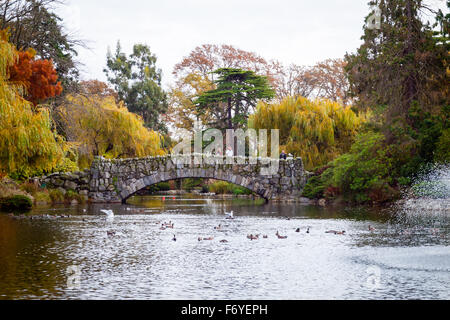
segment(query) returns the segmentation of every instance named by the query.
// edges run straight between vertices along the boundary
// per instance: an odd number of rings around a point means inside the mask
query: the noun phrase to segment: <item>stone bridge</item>
[[[90,169],[81,172],[71,173],[56,173],[45,177],[39,178],[37,182],[50,188],[60,188],[64,191],[73,190],[84,196],[91,202],[111,203],[124,202],[138,191],[147,187],[162,182],[190,178],[202,178],[226,181],[247,188],[266,200],[289,201],[300,199],[302,191],[307,181],[309,173],[305,171],[301,158],[284,160],[271,160],[276,164],[277,170],[268,175],[262,173],[261,169],[269,168],[268,159],[244,158],[234,159],[234,164],[227,164],[228,158],[223,158],[209,165],[205,160],[200,163],[193,160],[195,156],[186,156],[190,158],[180,163],[170,156],[156,157],[109,160],[99,157],[95,159]],[[240,160],[240,164],[236,163]]]

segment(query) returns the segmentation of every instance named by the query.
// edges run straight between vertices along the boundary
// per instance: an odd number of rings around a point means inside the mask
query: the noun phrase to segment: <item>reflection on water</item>
[[[0,299],[446,299],[450,298],[450,285],[449,214],[440,212],[423,224],[400,219],[397,210],[372,210],[344,208],[322,208],[289,204],[265,204],[261,201],[204,199],[198,196],[154,197],[131,198],[128,205],[94,205],[83,207],[60,207],[35,209],[32,213],[36,218],[13,219],[7,215],[0,215]],[[71,289],[66,268],[73,265],[80,267],[80,287]],[[113,209],[115,218],[107,221],[101,209]],[[174,222],[174,229],[160,230],[161,222]],[[326,234],[328,230],[345,230],[347,235]],[[260,240],[252,241],[247,239],[247,234],[261,234]],[[236,220],[226,220],[224,213],[233,210]],[[378,278],[374,286],[370,279],[373,269]],[[40,216],[46,214],[69,217],[55,219]],[[278,231],[289,238],[281,240],[274,235]],[[198,241],[199,237],[215,237],[212,241]],[[220,231],[213,228],[219,225],[223,226]],[[376,229],[369,232],[369,225]],[[108,237],[108,231],[116,233]],[[177,241],[171,241],[175,233]]]

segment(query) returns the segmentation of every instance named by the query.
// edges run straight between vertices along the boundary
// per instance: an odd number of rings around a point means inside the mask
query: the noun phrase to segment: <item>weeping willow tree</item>
[[[4,31],[0,31],[0,171],[3,175],[7,174],[14,178],[21,178],[53,171],[64,161],[64,157],[67,146],[52,130],[51,120],[48,110],[43,108],[33,111],[32,104],[21,97],[24,90],[23,86],[9,82],[8,68],[18,60],[18,53],[13,45],[8,42],[8,34]]]
[[[356,115],[349,106],[343,106],[339,103],[323,99],[313,101],[303,97],[287,97],[279,103],[271,104],[262,102],[258,104],[256,113],[249,117],[249,127],[256,129],[280,129],[280,147],[288,152],[303,158],[306,168],[311,169],[324,165],[338,156],[348,151],[359,128],[364,121],[364,117]]]
[[[87,95],[68,95],[64,104],[59,108],[58,117],[68,140],[77,146],[79,157],[79,166],[84,168],[91,165],[94,156],[104,156],[108,158],[124,158],[163,155],[162,138],[159,134],[146,128],[141,117],[128,111],[122,102],[116,103],[115,98],[111,96]]]

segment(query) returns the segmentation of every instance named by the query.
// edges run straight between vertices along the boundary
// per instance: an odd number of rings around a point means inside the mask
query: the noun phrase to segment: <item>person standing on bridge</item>
[[[226,152],[226,156],[229,157],[233,157],[234,155],[234,153],[231,147],[232,146],[228,146]]]
[[[284,149],[280,155],[280,159],[282,159],[286,160],[287,159],[287,155]]]

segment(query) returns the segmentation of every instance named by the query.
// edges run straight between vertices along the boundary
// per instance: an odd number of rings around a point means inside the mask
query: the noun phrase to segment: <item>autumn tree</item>
[[[215,87],[214,83],[205,78],[201,74],[195,73],[191,73],[177,81],[175,85],[171,89],[168,94],[169,100],[169,109],[167,114],[167,118],[173,125],[175,129],[180,129],[191,130],[194,126],[194,121],[199,120],[205,124],[213,122],[213,115],[206,111],[201,113],[200,111],[195,103],[196,98],[206,92],[214,89]]]
[[[9,68],[9,73],[10,77],[9,81],[15,84],[24,86],[24,98],[33,103],[35,106],[46,99],[60,95],[62,92],[62,87],[61,82],[58,81],[58,76],[56,70],[54,69],[52,61],[39,59],[35,59],[35,52],[32,48],[25,51],[19,51],[18,53],[19,57],[16,63]]]
[[[0,0],[0,29],[8,28],[11,34],[10,41],[16,46],[18,50],[24,51],[32,47],[36,52],[36,59],[51,60],[53,63],[62,85],[66,92],[70,92],[76,89],[79,73],[75,59],[77,55],[76,47],[80,46],[85,47],[83,41],[74,38],[65,30],[61,19],[54,11],[55,5],[59,5],[65,1],[61,0],[35,0],[31,1],[15,0]]]
[[[215,85],[214,81],[217,76],[213,71],[223,68],[236,68],[254,72],[259,75],[267,76],[272,85],[273,75],[274,69],[271,61],[267,61],[256,53],[243,50],[234,47],[230,45],[221,45],[205,44],[195,48],[188,56],[184,57],[182,61],[175,66],[173,71],[176,81],[169,94],[170,100],[170,105],[169,120],[175,128],[179,128],[191,130],[192,126],[194,120],[198,119],[205,123],[211,123],[214,116],[211,112],[199,112],[193,102],[194,98],[210,90],[215,89]]]
[[[270,63],[256,53],[242,50],[229,45],[219,45],[205,44],[195,48],[191,53],[175,66],[173,73],[177,78],[181,78],[193,73],[199,74],[210,81],[214,81],[214,71],[223,68],[231,68],[247,70],[260,75],[266,75],[270,74]]]
[[[349,85],[345,68],[346,62],[342,59],[327,59],[327,60],[319,62],[312,66],[301,66],[292,64],[287,67],[279,64],[273,73],[273,78],[272,83],[274,83],[277,94],[277,98],[281,100],[287,97],[298,96],[309,98],[323,98],[346,104],[350,101],[348,95]]]
[[[355,100],[355,108],[362,110],[374,110],[375,118],[367,126],[367,131],[358,136],[350,151],[328,164],[329,168],[310,180],[305,188],[306,195],[314,197],[334,197],[340,194],[353,201],[379,203],[394,200],[399,193],[400,186],[404,187],[414,183],[414,177],[428,171],[434,162],[448,163],[449,159],[448,147],[450,143],[449,73],[449,60],[450,42],[448,30],[450,15],[435,10],[420,0],[378,0],[369,2],[373,9],[366,19],[362,44],[356,53],[346,55],[351,97]],[[424,21],[424,14],[436,15],[436,23]],[[446,3],[450,9],[450,1]]]
[[[81,94],[86,95],[97,95],[101,97],[106,97],[111,96],[118,100],[118,94],[116,91],[109,87],[107,83],[97,80],[88,80],[86,81],[81,81],[79,85],[80,89],[79,89]]]
[[[256,129],[280,129],[280,146],[290,153],[303,158],[306,167],[310,170],[318,166],[324,165],[349,150],[358,131],[365,118],[357,115],[352,111],[350,106],[344,106],[339,103],[324,99],[310,100],[303,97],[288,97],[277,103],[268,103],[260,102],[255,113],[249,117],[249,127]]]
[[[164,153],[162,149],[162,138],[157,132],[147,129],[144,125],[142,118],[135,114],[128,111],[123,102],[116,103],[114,96],[104,96],[96,94],[88,96],[79,94],[81,95],[68,95],[64,104],[59,109],[59,116],[66,136],[68,140],[76,145],[79,153],[79,163],[80,167],[90,167],[94,156],[104,156],[110,158],[120,158],[139,157],[161,155]]]
[[[167,111],[168,107],[166,94],[161,87],[161,70],[156,68],[157,57],[151,53],[150,49],[147,45],[137,44],[133,46],[133,53],[129,56],[123,53],[119,41],[114,54],[109,51],[107,57],[107,68],[103,70],[107,76],[109,81],[117,92],[120,100],[124,102],[130,111],[139,115],[143,118],[146,126],[151,129],[166,132],[167,128],[161,118]]]
[[[253,72],[240,69],[226,68],[215,70],[214,73],[219,78],[215,81],[216,89],[208,91],[199,96],[195,102],[201,113],[209,113],[213,115],[214,119],[212,124],[215,128],[226,129],[234,129],[246,126],[249,114],[256,106],[258,100],[268,100],[274,97],[275,94],[266,77],[257,75]]]
[[[327,99],[345,104],[349,103],[349,97],[348,93],[349,87],[348,77],[345,71],[346,62],[342,59],[327,59],[316,64],[311,68],[309,77],[314,78],[315,88],[315,97]]]
[[[252,71],[259,75],[266,76],[270,83],[271,87],[275,90],[277,99],[281,101],[283,98],[291,96],[300,96],[314,98],[320,97],[346,103],[350,101],[347,95],[348,87],[347,75],[344,69],[346,64],[343,59],[329,59],[318,63],[312,66],[302,66],[294,64],[287,66],[276,60],[267,60],[255,53],[242,50],[229,45],[216,45],[206,44],[196,48],[175,67],[173,73],[178,81],[193,73],[201,75],[205,80],[214,81],[214,75],[213,71],[222,68],[237,68]]]
[[[68,147],[52,129],[52,123],[47,109],[42,108],[33,113],[32,104],[21,96],[21,87],[8,80],[8,71],[19,58],[19,54],[12,44],[8,42],[8,37],[6,31],[0,31],[0,171],[16,178],[23,178],[50,172],[58,168],[64,161],[64,157]]]
[[[378,0],[370,1],[369,5],[378,7],[381,12],[381,23],[380,28],[365,27],[362,39],[364,42],[355,54],[349,54],[345,57],[348,63],[346,67],[350,82],[350,90],[353,97],[357,98],[357,105],[363,108],[372,108],[378,106],[387,106],[386,119],[390,125],[396,119],[400,119],[411,125],[413,120],[408,113],[416,100],[424,110],[428,110],[437,104],[448,102],[448,96],[444,95],[449,83],[448,75],[448,53],[450,49],[450,41],[440,44],[430,23],[424,23],[421,19],[421,12],[431,10],[420,0],[402,0],[390,1]]]
[[[308,98],[313,94],[316,89],[317,83],[317,79],[313,75],[312,71],[310,67],[300,66],[292,64],[287,67],[280,65],[278,71],[274,77],[276,85],[277,98],[281,100],[287,97],[299,97],[299,96]]]

